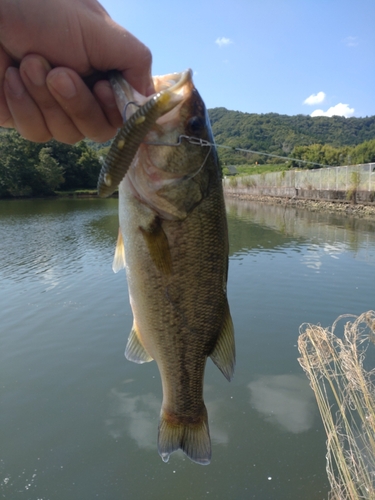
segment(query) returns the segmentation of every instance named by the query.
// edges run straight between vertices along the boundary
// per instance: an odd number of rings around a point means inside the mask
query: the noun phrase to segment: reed
[[[308,377],[316,398],[327,436],[326,468],[331,488],[328,500],[344,500],[375,499],[375,368],[368,369],[368,364],[374,366],[375,350],[375,311],[370,311],[359,316],[345,315],[339,317],[330,329],[308,324],[301,325],[298,346],[300,354],[299,362]],[[343,335],[335,335],[339,322],[347,317],[355,319],[344,324]]]

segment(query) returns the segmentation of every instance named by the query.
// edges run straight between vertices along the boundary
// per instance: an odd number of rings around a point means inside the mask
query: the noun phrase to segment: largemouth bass
[[[133,109],[134,115],[127,120],[128,128],[119,133],[113,144],[113,149],[100,177],[98,189],[106,194],[114,188],[113,178],[124,177],[119,184],[119,216],[120,228],[113,266],[114,272],[126,267],[131,307],[134,321],[125,351],[126,359],[139,363],[155,360],[161,376],[163,395],[158,435],[158,451],[165,463],[172,452],[181,449],[193,462],[207,465],[212,457],[207,412],[203,399],[203,383],[206,361],[209,356],[229,381],[232,377],[235,363],[234,333],[226,293],[228,265],[228,235],[220,169],[206,108],[192,81],[191,71],[153,78],[157,94],[147,99],[136,92],[118,75],[111,78],[120,111]],[[132,152],[127,155],[127,143],[131,144]],[[130,102],[143,106],[137,110]],[[136,133],[140,126],[144,127],[140,135]],[[156,107],[158,111],[153,114],[149,110]],[[119,165],[122,154],[126,159]]]

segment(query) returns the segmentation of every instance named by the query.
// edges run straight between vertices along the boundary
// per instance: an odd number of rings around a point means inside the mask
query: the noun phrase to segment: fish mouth
[[[173,73],[166,75],[153,77],[156,92],[160,92],[166,90],[168,90],[173,93],[179,93],[187,83],[192,81],[192,69],[188,69],[184,71],[179,73]]]
[[[177,117],[181,106],[190,95],[193,87],[191,69],[180,73],[175,73],[155,78],[156,93],[148,97],[143,96],[133,89],[125,80],[119,72],[112,72],[109,78],[115,93],[117,105],[124,118],[124,123],[113,141],[104,164],[100,172],[98,182],[98,194],[102,197],[108,196],[114,192],[125,176],[133,160],[140,145],[148,133],[156,124],[160,125],[165,121],[169,121]],[[130,104],[134,105],[135,110],[130,110]],[[128,108],[130,113],[127,117]]]
[[[182,102],[190,93],[192,86],[192,70],[188,69],[179,73],[173,73],[161,76],[154,76],[153,79],[156,93],[147,97],[136,91],[123,77],[119,72],[115,71],[110,73],[109,80],[114,92],[117,106],[123,117],[124,122],[135,112],[138,107],[142,106],[156,95],[167,91],[171,96],[168,112]]]

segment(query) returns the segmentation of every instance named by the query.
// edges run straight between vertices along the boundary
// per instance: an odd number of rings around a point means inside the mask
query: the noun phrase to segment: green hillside
[[[337,116],[331,117],[311,117],[307,115],[298,115],[292,116],[273,113],[263,114],[253,114],[231,111],[221,107],[210,109],[209,114],[216,143],[284,156],[290,155],[295,146],[306,146],[314,144],[323,144],[335,147],[354,146],[369,140],[375,139],[375,116],[363,118],[346,118]],[[224,164],[263,163],[267,161],[267,157],[240,153],[219,149],[219,156]],[[276,162],[272,159],[272,163]]]
[[[218,148],[224,174],[229,172],[228,165],[237,165],[237,173],[248,173],[248,165],[252,165],[251,172],[256,173],[255,163],[259,163],[262,173],[271,168],[271,164],[279,163],[272,170],[290,167],[314,168],[316,163],[333,166],[338,165],[375,162],[375,116],[363,118],[323,117],[312,118],[304,115],[290,116],[272,113],[260,115],[229,111],[224,108],[214,108],[209,111],[216,143],[260,152],[294,158],[292,162],[256,154],[240,153],[230,150]],[[108,149],[109,143],[98,145],[89,141],[84,141],[72,146],[52,141],[45,144],[32,143],[22,138],[13,130],[0,129],[0,197],[29,196],[43,196],[52,194],[57,190],[95,189],[98,175],[101,167],[100,157],[105,155]],[[315,163],[304,164],[301,160]]]

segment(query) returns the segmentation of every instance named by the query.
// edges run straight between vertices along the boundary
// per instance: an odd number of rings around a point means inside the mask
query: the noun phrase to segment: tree
[[[243,113],[236,111],[230,111],[224,108],[216,108],[208,110],[216,143],[231,146],[284,156],[290,156],[291,151],[298,146],[309,146],[314,144],[329,145],[335,150],[344,147],[353,147],[365,141],[372,141],[375,136],[375,116],[363,118],[325,117],[312,117],[304,115],[288,116],[274,113],[260,114]],[[252,159],[230,150],[218,149],[220,161],[230,164],[252,163]],[[338,162],[334,158],[336,151],[325,151],[330,158],[329,164]]]
[[[73,146],[59,143],[53,140],[46,144],[33,143],[21,138],[17,132],[12,130],[0,132],[0,197],[23,196],[40,196],[53,194],[54,190],[61,186],[65,189],[95,188],[100,169],[100,164],[97,152],[91,149],[84,140]]]
[[[32,143],[25,145],[24,143],[29,141],[24,141],[14,130],[1,134],[0,149],[0,196],[4,197],[11,196],[30,196],[33,191],[33,185],[35,182],[35,174],[33,164],[38,154],[37,148],[39,145]]]
[[[80,168],[81,174],[80,176],[83,187],[90,188],[96,188],[101,166],[98,156],[97,152],[87,146],[83,141],[81,144],[82,152],[80,157],[78,161],[78,167]]]
[[[352,152],[352,157],[355,163],[370,163],[375,162],[375,139],[363,142],[355,147]]]
[[[40,184],[39,191],[40,194],[52,194],[57,187],[64,183],[64,179],[63,175],[64,171],[57,161],[51,156],[52,148],[48,147],[43,147],[39,152],[39,162],[36,166],[36,171],[39,175]]]

